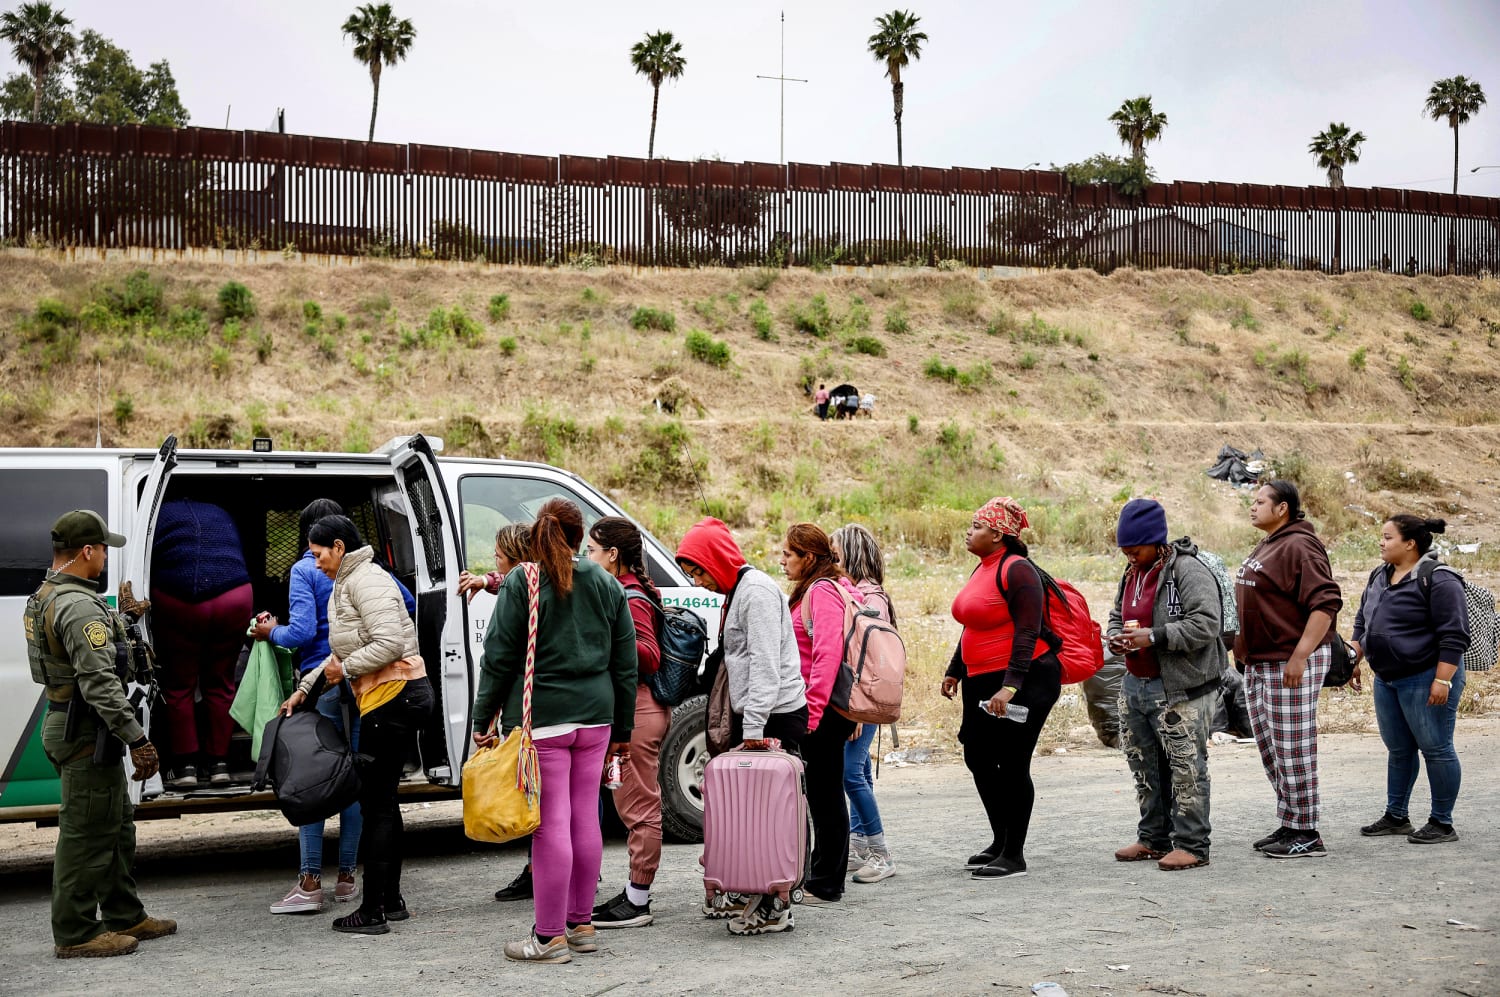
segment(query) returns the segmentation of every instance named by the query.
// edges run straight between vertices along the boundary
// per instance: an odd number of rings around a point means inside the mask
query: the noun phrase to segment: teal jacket
[[[544,570],[540,582],[538,635],[533,686],[533,728],[568,723],[612,725],[612,741],[628,741],[633,727],[637,680],[636,634],[623,588],[613,577],[587,558],[575,562],[572,592],[561,598]],[[513,570],[501,586],[486,634],[472,728],[477,732],[487,729],[497,710],[502,716],[502,734],[520,725],[527,633],[527,595],[524,571]]]

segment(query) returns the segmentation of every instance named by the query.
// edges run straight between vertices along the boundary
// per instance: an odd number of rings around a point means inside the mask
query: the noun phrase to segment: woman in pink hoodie
[[[789,528],[780,557],[781,565],[795,586],[789,599],[803,675],[807,688],[808,732],[801,746],[805,766],[809,810],[815,833],[811,864],[804,890],[804,904],[836,902],[842,898],[849,854],[849,815],[843,789],[845,745],[856,725],[828,704],[842,664],[845,614],[845,601],[837,587],[841,586],[852,600],[862,603],[862,597],[835,561],[829,536],[815,524],[801,523]]]

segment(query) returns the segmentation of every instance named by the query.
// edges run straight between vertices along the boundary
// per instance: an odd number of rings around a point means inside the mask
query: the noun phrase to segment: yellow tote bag
[[[523,681],[522,722],[504,739],[476,750],[462,768],[462,784],[464,828],[467,836],[478,841],[504,843],[533,833],[539,827],[541,782],[536,750],[531,737],[533,681],[538,623],[539,575],[536,563],[520,564],[527,582],[528,618],[527,648]],[[494,734],[499,715],[491,720],[489,731]]]

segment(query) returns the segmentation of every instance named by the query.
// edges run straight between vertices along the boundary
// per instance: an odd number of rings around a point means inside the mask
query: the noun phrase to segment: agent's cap
[[[124,547],[127,541],[124,536],[109,531],[105,519],[92,510],[74,510],[63,515],[54,524],[51,531],[52,548],[59,550],[73,550],[88,545],[106,545],[112,547]]]

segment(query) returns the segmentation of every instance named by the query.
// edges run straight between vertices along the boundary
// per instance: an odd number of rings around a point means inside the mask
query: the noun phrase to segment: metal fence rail
[[[554,264],[580,260],[659,266],[819,265],[829,263],[1065,267],[1180,267],[1218,271],[1270,267],[1446,273],[1500,271],[1500,199],[1405,190],[1182,182],[1153,184],[1139,199],[1127,199],[1105,186],[1071,187],[1057,171],[844,164],[778,164],[527,155],[412,144],[374,143],[254,131],[6,122],[0,125],[0,236],[7,244],[170,249],[213,247]]]

